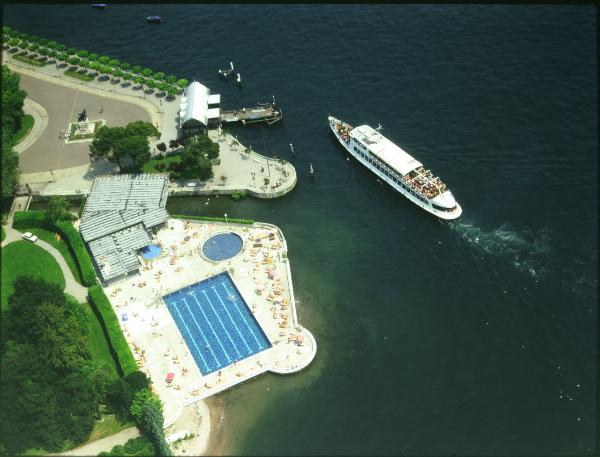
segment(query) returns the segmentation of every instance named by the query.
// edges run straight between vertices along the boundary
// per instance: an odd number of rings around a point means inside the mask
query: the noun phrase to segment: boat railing
[[[443,183],[439,177],[434,177],[430,170],[426,170],[422,166],[408,173],[404,178],[405,182],[414,190],[428,199],[434,198],[447,190],[447,186]]]

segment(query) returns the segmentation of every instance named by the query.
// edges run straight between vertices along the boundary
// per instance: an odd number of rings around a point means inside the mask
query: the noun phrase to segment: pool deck
[[[307,367],[315,356],[317,347],[315,339],[310,332],[299,324],[298,319],[285,238],[278,227],[264,223],[248,225],[169,219],[168,226],[155,234],[155,241],[163,247],[160,257],[146,264],[137,275],[112,283],[104,289],[118,317],[127,340],[141,369],[153,379],[153,388],[164,403],[165,428],[173,424],[182,413],[185,407],[250,379],[267,371],[280,374],[294,373]],[[227,270],[271,344],[270,348],[205,376],[200,372],[185,342],[162,297],[167,294],[215,275]],[[244,241],[242,251],[231,259],[213,263],[200,254],[202,243],[212,235],[226,231],[237,233]],[[170,371],[176,375],[170,385],[165,378]],[[271,280],[267,271],[274,267],[277,273]],[[123,313],[127,313],[127,321],[122,320]],[[304,340],[300,343],[295,342],[296,338]]]

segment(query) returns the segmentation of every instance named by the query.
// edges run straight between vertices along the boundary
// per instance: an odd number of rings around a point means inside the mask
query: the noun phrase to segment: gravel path
[[[74,449],[57,454],[52,454],[50,455],[79,456],[95,456],[101,452],[105,451],[109,451],[115,446],[121,444],[121,445],[128,441],[129,439],[134,438],[140,435],[139,430],[135,427],[130,427],[110,436],[93,442]]]

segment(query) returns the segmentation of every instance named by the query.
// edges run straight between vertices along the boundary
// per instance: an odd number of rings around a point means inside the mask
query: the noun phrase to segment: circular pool
[[[234,232],[226,232],[224,233],[219,233],[212,236],[205,241],[201,248],[203,256],[209,260],[214,261],[221,261],[229,259],[235,256],[242,250],[243,242],[242,238]]]
[[[152,244],[154,245],[149,245],[142,248],[140,252],[142,256],[145,260],[151,260],[159,256],[159,255],[161,251],[160,247],[158,245]]]

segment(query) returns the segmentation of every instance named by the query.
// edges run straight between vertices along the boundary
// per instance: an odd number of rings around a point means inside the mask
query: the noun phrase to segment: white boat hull
[[[348,153],[380,179],[409,200],[426,211],[444,220],[452,220],[458,218],[462,213],[462,209],[456,201],[456,207],[451,211],[441,211],[434,208],[429,200],[424,201],[418,197],[417,193],[390,177],[370,163],[359,154],[354,152],[350,146],[350,142],[344,141],[337,131],[336,126],[336,122],[343,122],[329,115],[329,124],[332,131],[340,143]]]

